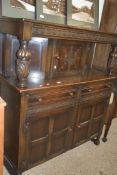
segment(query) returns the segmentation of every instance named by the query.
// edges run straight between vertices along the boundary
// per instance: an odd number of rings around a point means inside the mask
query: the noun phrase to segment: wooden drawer
[[[107,83],[105,83],[101,84],[103,83],[98,84],[100,83],[96,84],[87,85],[83,87],[82,86],[81,95],[80,101],[83,102],[81,101],[86,101],[91,99],[95,99],[96,101],[96,97],[98,99],[100,98],[109,97],[111,92],[112,86],[111,84]]]
[[[35,93],[30,93],[28,96],[28,108],[29,110],[33,110],[34,111],[36,109],[41,112],[58,108],[64,106],[62,107],[67,106],[74,106],[77,90],[74,88],[69,88],[63,89],[65,88],[61,89],[63,88],[59,89],[61,88],[57,89],[53,89],[47,90],[48,89],[40,91],[39,91]]]

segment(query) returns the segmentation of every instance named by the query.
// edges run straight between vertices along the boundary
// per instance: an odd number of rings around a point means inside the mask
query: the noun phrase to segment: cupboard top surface
[[[65,87],[73,85],[84,85],[89,83],[93,83],[101,81],[103,82],[104,81],[113,80],[117,78],[116,75],[108,75],[105,73],[101,71],[99,71],[95,69],[93,69],[89,70],[83,71],[76,76],[72,76],[63,78],[51,78],[45,79],[44,74],[42,73],[36,75],[38,76],[33,77],[29,76],[27,83],[27,87],[25,88],[19,88],[17,82],[16,78],[6,78],[1,75],[1,80],[3,81],[14,88],[21,93],[25,92],[29,92],[35,90],[43,89],[47,89],[59,87]]]

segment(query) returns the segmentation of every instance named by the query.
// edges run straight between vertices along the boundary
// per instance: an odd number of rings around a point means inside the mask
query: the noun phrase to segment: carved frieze
[[[32,31],[32,36],[37,36],[46,37],[63,39],[76,40],[95,42],[104,43],[117,43],[117,40],[116,35],[112,34],[110,34],[94,31],[80,29],[68,27],[52,25],[42,24],[37,23],[39,24],[37,26],[37,24],[35,25],[34,23]]]
[[[0,30],[6,32],[10,34],[13,34],[19,37],[20,37],[20,39],[26,38],[27,40],[31,40],[31,36],[53,38],[65,39],[70,40],[78,40],[82,41],[95,42],[102,43],[117,44],[117,34],[107,33],[97,31],[82,29],[75,27],[63,25],[59,25],[45,22],[33,20],[23,19],[10,19],[6,18],[4,19],[0,19],[2,25],[0,25]],[[29,38],[27,38],[27,34],[27,32],[25,32],[27,24],[31,25],[31,29],[28,33],[29,34]],[[19,26],[25,26],[21,29],[23,29],[23,35],[21,35],[21,31],[19,30]],[[6,29],[6,25],[7,24],[11,27],[7,28]]]

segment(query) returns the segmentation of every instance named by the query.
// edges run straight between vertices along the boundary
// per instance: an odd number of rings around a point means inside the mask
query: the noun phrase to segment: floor
[[[101,144],[98,146],[96,146],[91,142],[90,141],[76,148],[65,153],[42,164],[23,173],[23,175],[117,175],[117,126],[117,119],[114,119],[108,137],[108,142],[104,143],[101,140]],[[4,167],[4,175],[9,175],[6,169]]]

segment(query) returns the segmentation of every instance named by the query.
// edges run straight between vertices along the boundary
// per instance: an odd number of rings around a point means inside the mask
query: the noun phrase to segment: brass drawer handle
[[[107,88],[111,88],[111,85],[108,84],[104,86]]]
[[[77,124],[76,126],[77,128],[81,128],[80,124]]]
[[[72,128],[68,127],[68,131],[71,132],[72,130]]]
[[[87,89],[88,92],[92,92],[92,89]]]
[[[40,97],[39,99],[38,97],[38,101],[41,102],[44,100]]]
[[[104,88],[109,88],[110,90],[111,86],[112,85],[106,84],[105,85],[97,87],[87,88],[82,89],[82,93],[86,93],[90,92],[88,93],[93,92],[98,92],[104,90],[106,89]]]
[[[68,94],[72,97],[75,95],[73,94],[75,93],[71,92]]]
[[[88,88],[85,88],[81,91],[84,92],[92,92],[92,89]]]

